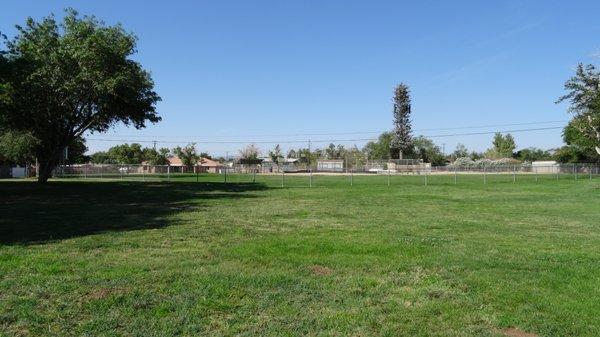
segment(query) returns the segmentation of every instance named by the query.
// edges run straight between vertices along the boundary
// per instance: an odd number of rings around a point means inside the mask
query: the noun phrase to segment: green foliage
[[[118,164],[118,163],[115,159],[110,156],[108,152],[104,151],[100,151],[93,153],[90,157],[90,159],[91,163],[98,164]]]
[[[279,144],[277,144],[273,150],[269,152],[269,156],[273,163],[279,163],[283,158],[283,153]]]
[[[566,145],[557,150],[554,156],[555,160],[562,163],[596,163],[600,162],[600,154],[595,150],[596,142],[589,134],[584,131],[587,126],[587,123],[584,117],[574,117],[563,130],[563,139]]]
[[[430,163],[435,166],[440,166],[445,164],[445,159],[441,151],[440,147],[434,144],[432,140],[427,138],[423,136],[418,136],[412,140],[413,148],[413,152],[416,157],[426,163]]]
[[[493,148],[489,149],[485,154],[486,158],[494,159],[501,158],[509,158],[513,156],[513,151],[515,150],[516,146],[513,136],[509,133],[510,134],[503,135],[500,133],[496,133],[494,136],[492,144],[493,144]]]
[[[524,162],[532,162],[537,161],[550,160],[553,158],[551,153],[547,151],[533,147],[529,148],[526,148],[518,151],[514,154],[514,158]]]
[[[57,23],[52,15],[37,22],[30,18],[23,27],[17,26],[17,37],[6,43],[5,58],[3,62],[2,89],[3,104],[2,117],[10,129],[28,132],[39,141],[35,150],[40,166],[39,182],[45,182],[60,158],[63,149],[87,131],[103,132],[119,122],[139,128],[144,127],[147,121],[154,123],[160,120],[155,111],[155,104],[161,99],[153,90],[154,84],[149,73],[130,57],[136,52],[136,39],[134,35],[125,31],[120,25],[106,26],[94,17],[80,16],[73,10],[68,10],[61,24]]]
[[[130,144],[123,144],[112,147],[108,150],[108,155],[113,163],[124,164],[139,164],[146,160],[146,155],[140,144],[136,143]]]
[[[452,157],[456,159],[457,158],[468,157],[469,155],[469,154],[468,150],[464,144],[458,143],[455,150],[452,154]]]
[[[29,133],[24,133],[13,131],[8,131],[0,135],[0,163],[24,165],[25,164],[33,164],[35,161],[35,148],[38,142],[38,140]]]
[[[151,148],[148,152],[147,157],[146,157],[150,165],[169,165],[170,163],[169,159],[170,151],[168,148],[161,148],[157,151]]]
[[[67,164],[79,164],[86,163],[90,161],[90,157],[84,154],[88,151],[85,140],[81,137],[78,137],[68,145],[68,153],[67,151],[68,157],[63,161]]]
[[[588,65],[578,64],[575,75],[565,83],[564,87],[567,93],[558,99],[557,103],[565,101],[569,101],[570,105],[569,110],[574,116],[573,125],[581,135],[580,136],[568,135],[570,137],[583,137],[588,138],[593,148],[599,156],[600,154],[600,72],[596,70],[595,66],[590,64]]]
[[[195,147],[195,143],[191,143],[182,148],[178,146],[173,149],[173,153],[181,159],[183,165],[188,167],[192,167],[196,165],[200,159],[200,157],[197,152]]]
[[[369,160],[383,160],[392,158],[392,143],[394,140],[395,134],[392,132],[384,132],[379,136],[377,141],[370,141],[364,146],[363,150],[367,155]]]

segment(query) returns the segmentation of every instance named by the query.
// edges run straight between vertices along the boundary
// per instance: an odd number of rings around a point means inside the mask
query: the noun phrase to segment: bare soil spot
[[[508,328],[500,330],[500,332],[509,337],[538,337],[538,335],[534,333],[529,333],[515,327],[511,327],[513,328]]]
[[[315,275],[317,275],[322,276],[331,274],[333,271],[333,270],[327,267],[318,265],[314,265],[310,267],[309,266],[310,271]]]
[[[124,289],[120,288],[100,288],[94,290],[87,293],[85,297],[88,300],[101,300],[109,297],[112,295],[120,293],[124,291]]]

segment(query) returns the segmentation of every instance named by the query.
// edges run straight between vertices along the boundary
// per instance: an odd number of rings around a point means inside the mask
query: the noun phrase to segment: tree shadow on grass
[[[178,212],[204,207],[208,199],[233,199],[259,197],[251,191],[267,190],[264,184],[238,183],[152,183],[130,182],[74,182],[54,182],[41,186],[32,182],[0,182],[0,244],[36,244],[110,231],[125,231],[143,229],[160,228],[169,225],[168,216]]]

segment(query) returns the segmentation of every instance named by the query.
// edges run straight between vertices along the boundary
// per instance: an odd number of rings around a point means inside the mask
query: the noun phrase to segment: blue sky
[[[62,17],[64,8],[72,7],[84,14],[94,14],[109,24],[120,23],[139,37],[137,60],[153,74],[157,91],[163,99],[157,108],[164,121],[143,130],[118,127],[104,135],[93,135],[88,142],[91,151],[106,149],[116,143],[96,139],[157,140],[159,147],[173,147],[175,142],[198,142],[199,149],[219,155],[236,152],[244,145],[228,143],[202,143],[216,141],[281,142],[284,148],[306,146],[306,141],[362,139],[375,137],[377,132],[392,128],[391,101],[393,87],[401,81],[411,86],[413,101],[413,128],[420,134],[435,136],[447,134],[561,126],[563,122],[452,130],[429,130],[446,128],[558,121],[568,121],[565,104],[554,104],[577,62],[600,64],[600,1],[418,1],[411,2],[389,1],[44,1],[4,0],[0,14],[0,31],[9,36],[14,34],[14,24],[22,24],[27,17],[40,18],[50,13]],[[519,148],[533,146],[548,148],[561,145],[560,129],[514,133]],[[492,135],[467,135],[455,137],[433,137],[434,141],[449,152],[460,142],[480,152],[490,146]],[[343,141],[347,145],[363,145],[365,141]],[[258,143],[265,152],[275,144]],[[303,141],[297,145],[283,142]]]

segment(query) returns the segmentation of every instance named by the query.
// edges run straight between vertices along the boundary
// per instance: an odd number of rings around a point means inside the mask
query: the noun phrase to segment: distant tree
[[[259,159],[260,152],[257,146],[253,144],[250,144],[243,149],[239,151],[240,159],[240,163],[245,164],[258,164],[262,162],[262,161],[263,160]]]
[[[420,136],[413,139],[412,141],[414,148],[413,153],[420,159],[424,161],[422,162],[430,163],[435,166],[440,166],[445,164],[445,159],[439,146],[435,145],[432,140],[427,138],[423,136]]]
[[[405,154],[413,148],[411,143],[412,139],[411,122],[410,116],[411,112],[411,103],[410,92],[408,86],[402,83],[395,87],[393,101],[394,102],[393,109],[394,132],[395,136],[392,146],[398,151],[399,159],[402,159]]]
[[[384,132],[379,136],[377,141],[371,141],[366,144],[363,148],[363,152],[367,155],[368,159],[373,160],[381,160],[388,159],[392,158],[392,143],[395,136],[393,132]]]
[[[297,158],[297,154],[295,150],[294,149],[290,149],[288,152],[286,157],[289,158]]]
[[[170,163],[169,158],[170,154],[170,150],[167,148],[161,148],[157,151],[153,149],[147,154],[147,160],[150,165],[169,165]]]
[[[283,153],[279,144],[277,144],[273,150],[269,152],[269,156],[271,159],[273,163],[278,163],[284,158]]]
[[[456,148],[452,154],[453,157],[456,158],[468,157],[469,155],[468,150],[464,144],[458,143],[456,147]]]
[[[213,158],[209,153],[205,152],[202,152],[198,155],[202,158],[208,159],[212,160]]]
[[[476,151],[472,151],[469,155],[468,157],[472,159],[474,161],[485,158],[485,155],[482,153]]]
[[[136,50],[136,37],[119,26],[106,26],[94,17],[81,17],[71,8],[66,13],[62,23],[58,24],[53,16],[46,17],[39,22],[29,18],[24,27],[17,26],[17,36],[6,44],[3,59],[0,63],[0,95],[2,107],[0,119],[12,130],[29,133],[39,141],[34,148],[39,164],[38,182],[45,183],[58,163],[65,148],[86,132],[103,132],[119,122],[142,129],[147,121],[154,123],[160,120],[155,111],[155,104],[161,99],[153,90],[154,85],[149,73],[130,57]]]
[[[90,162],[96,164],[116,164],[116,160],[115,162],[108,153],[109,152],[103,151],[99,151],[94,153],[90,156]]]
[[[180,158],[184,166],[188,167],[192,167],[196,165],[201,157],[197,153],[195,146],[195,143],[191,143],[182,148],[178,146],[173,149],[173,153]]]
[[[544,160],[548,160],[552,159],[552,155],[547,151],[533,147],[522,149],[514,153],[514,158],[524,162],[530,162]]]
[[[138,164],[142,163],[145,159],[146,154],[139,143],[134,143],[130,144],[124,143],[126,144],[117,145],[110,148],[107,152],[109,158],[111,163],[120,164]]]
[[[493,159],[496,158],[507,158],[512,157],[514,151],[516,147],[515,141],[511,134],[502,135],[502,134],[497,132],[494,136],[492,144],[493,144],[493,148],[489,149],[486,153],[486,157]]]
[[[354,145],[345,152],[345,157],[347,164],[349,168],[360,166],[366,164],[366,154]]]
[[[578,131],[591,140],[596,153],[600,156],[600,72],[596,70],[595,66],[590,64],[588,65],[578,64],[575,75],[565,83],[564,87],[567,93],[559,98],[557,102],[569,101],[571,105],[568,110],[574,117],[578,121],[575,125]]]
[[[332,143],[331,142],[325,150],[325,152],[327,159],[336,159],[338,158],[338,154],[336,146]]]

